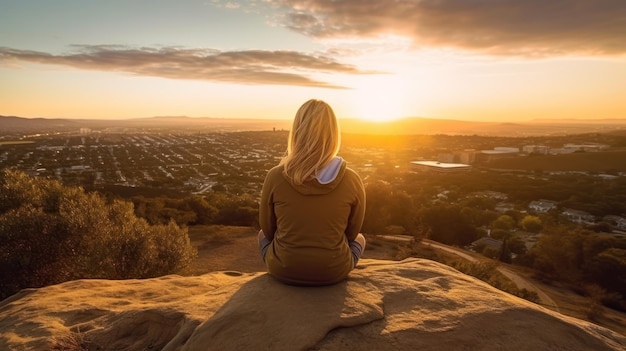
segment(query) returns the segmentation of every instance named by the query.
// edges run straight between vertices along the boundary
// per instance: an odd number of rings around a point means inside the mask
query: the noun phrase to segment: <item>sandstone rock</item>
[[[408,259],[403,261],[362,260],[346,282],[327,287],[298,287],[281,284],[265,273],[218,272],[192,277],[170,276],[141,280],[79,280],[39,289],[28,289],[0,302],[0,350],[46,350],[67,339],[68,335],[81,336],[89,350],[375,350],[626,350],[626,337],[588,322],[565,316],[505,293],[442,264],[422,259]]]

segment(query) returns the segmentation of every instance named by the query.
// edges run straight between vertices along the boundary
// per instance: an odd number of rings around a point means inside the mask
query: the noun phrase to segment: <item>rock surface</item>
[[[79,280],[39,289],[28,289],[0,302],[0,350],[47,350],[61,344],[82,343],[84,349],[97,350],[443,350],[626,350],[626,337],[594,324],[565,316],[505,293],[442,264],[422,259],[408,259],[403,261],[362,260],[348,280],[334,286],[310,288],[283,285],[265,273],[216,272],[194,277],[169,276],[142,280]]]

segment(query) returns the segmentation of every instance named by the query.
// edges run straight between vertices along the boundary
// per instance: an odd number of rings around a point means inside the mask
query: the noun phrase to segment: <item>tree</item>
[[[416,216],[416,208],[410,196],[404,191],[395,190],[391,194],[390,203],[388,207],[389,213],[389,224],[392,225],[401,226],[407,234],[415,235],[419,234],[419,228]]]
[[[192,224],[212,224],[217,217],[219,210],[212,205],[207,202],[203,197],[196,196],[186,198],[187,205],[191,210],[195,212],[196,216],[196,221]]]
[[[461,211],[462,215],[475,227],[487,226],[491,223],[498,217],[498,213],[494,211],[489,210],[485,210],[464,206]]]
[[[416,236],[423,234],[417,218],[417,207],[413,199],[406,191],[397,189],[387,182],[383,181],[376,181],[365,184],[365,187],[367,203],[365,217],[362,229],[364,232],[373,234],[389,232],[391,230],[395,230],[400,233],[410,234]]]
[[[490,236],[495,239],[500,240],[504,240],[510,236],[511,234],[511,232],[506,230],[498,229],[494,229],[490,231]]]
[[[212,206],[218,209],[217,217],[216,215],[214,224],[245,226],[256,226],[258,222],[258,204],[255,198],[247,194],[237,195],[231,195],[224,193],[212,193],[206,197],[208,203]]]
[[[626,249],[614,248],[606,249],[592,258],[585,267],[585,272],[590,279],[602,287],[608,290],[620,293],[622,296],[626,296]]]
[[[0,214],[0,299],[27,287],[38,287],[81,278],[102,278],[109,279],[144,278],[179,272],[189,264],[195,254],[186,230],[174,224],[151,226],[146,221],[135,216],[132,203],[116,200],[108,202],[98,193],[85,193],[81,187],[65,187],[56,181],[28,177],[25,173],[6,170],[0,173],[0,196],[2,207]]]
[[[521,227],[526,231],[534,233],[539,233],[543,227],[542,222],[538,217],[530,215],[526,215],[522,220],[521,223]]]
[[[494,238],[502,240],[502,245],[498,257],[499,260],[506,263],[511,263],[511,253],[509,245],[509,240],[512,235],[512,231],[515,226],[515,220],[509,215],[502,215],[492,222],[491,227],[492,228],[491,235]]]
[[[515,221],[511,216],[507,215],[502,215],[492,222],[491,227],[492,229],[496,230],[511,231],[515,226]]]
[[[451,245],[465,246],[477,239],[475,229],[467,219],[462,215],[459,207],[451,205],[436,205],[420,210],[418,214],[421,224],[429,234],[430,239]]]
[[[584,237],[584,233],[579,230],[571,230],[566,226],[558,226],[547,228],[539,238],[532,250],[533,255],[535,256],[534,265],[538,272],[549,277],[558,279],[569,282],[580,282],[581,274],[580,268],[583,261],[582,244]]]
[[[602,232],[606,233],[610,233],[613,229],[611,225],[605,221],[601,221],[587,226],[588,229],[593,231],[595,232],[602,233]]]
[[[516,255],[523,255],[527,253],[527,248],[525,242],[518,236],[514,235],[507,241],[508,249],[510,252]]]
[[[389,225],[391,216],[389,208],[391,201],[392,193],[392,189],[389,183],[380,181],[366,184],[365,187],[367,203],[364,222],[362,228],[362,232],[373,234],[380,234],[385,232],[385,227]]]

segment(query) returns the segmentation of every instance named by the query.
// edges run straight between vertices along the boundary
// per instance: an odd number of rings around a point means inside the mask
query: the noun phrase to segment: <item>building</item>
[[[466,149],[462,151],[457,151],[444,153],[440,153],[437,158],[437,161],[445,163],[451,163],[474,164],[476,157],[476,151],[473,149]]]
[[[470,249],[476,252],[481,252],[487,247],[491,248],[499,252],[501,248],[503,243],[501,240],[499,240],[489,237],[483,237],[475,241],[470,244]]]
[[[544,213],[556,208],[557,207],[557,203],[553,201],[541,199],[542,200],[531,201],[528,207],[533,210],[540,213]]]
[[[508,195],[504,193],[495,191],[487,190],[483,190],[485,191],[479,191],[468,194],[468,197],[481,198],[489,198],[503,201],[508,199]]]
[[[561,214],[565,216],[570,220],[577,223],[581,224],[583,223],[590,224],[595,222],[595,217],[587,212],[571,209],[565,209]]]
[[[570,154],[576,152],[576,149],[570,148],[553,148],[549,150],[549,152],[552,156],[553,155]]]
[[[412,161],[411,164],[414,165],[414,168],[419,171],[430,171],[446,173],[459,172],[469,171],[472,167],[470,165],[458,163],[445,163],[437,161]]]
[[[501,202],[495,205],[495,211],[502,213],[506,213],[506,212],[515,210],[515,208],[514,204],[507,202]]]
[[[458,156],[458,162],[465,164],[472,164],[475,162],[476,156],[476,150],[472,149],[467,149],[456,153],[456,156]]]
[[[452,153],[440,153],[437,158],[438,163],[439,162],[446,163],[455,163],[456,161],[455,155]]]
[[[593,152],[605,150],[609,148],[609,145],[593,143],[581,144],[574,144],[568,143],[563,146],[564,149],[571,149],[575,151],[580,151]]]
[[[620,230],[626,230],[626,218],[620,216],[612,215],[608,215],[603,218],[603,220],[609,223],[615,227]]]
[[[536,244],[540,236],[540,234],[523,231],[516,231],[515,236],[521,239],[524,243],[526,247],[527,251],[530,251]]]
[[[482,161],[487,162],[497,159],[514,157],[519,156],[519,148],[511,147],[496,147],[492,150],[484,150],[480,151],[480,156],[479,156]]]
[[[524,153],[531,154],[540,154],[544,155],[548,154],[548,153],[550,149],[548,146],[540,145],[525,145],[527,146],[523,146],[522,150]]]

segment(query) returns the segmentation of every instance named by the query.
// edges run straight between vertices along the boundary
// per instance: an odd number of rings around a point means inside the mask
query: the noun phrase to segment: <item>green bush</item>
[[[23,288],[44,286],[70,280],[85,278],[119,279],[151,277],[178,272],[188,266],[195,254],[186,230],[171,222],[166,225],[151,226],[146,221],[135,216],[132,203],[117,200],[107,203],[103,197],[95,193],[85,193],[82,188],[62,186],[58,181],[29,177],[25,173],[5,170],[0,173],[0,298],[7,297]]]
[[[135,208],[135,214],[139,217],[146,219],[151,224],[165,224],[172,220],[181,225],[207,225],[214,224],[240,226],[258,226],[258,204],[255,198],[247,194],[240,194],[210,193],[205,197],[193,196],[177,199],[164,196],[153,198],[147,198],[143,196],[136,196],[132,198]]]

